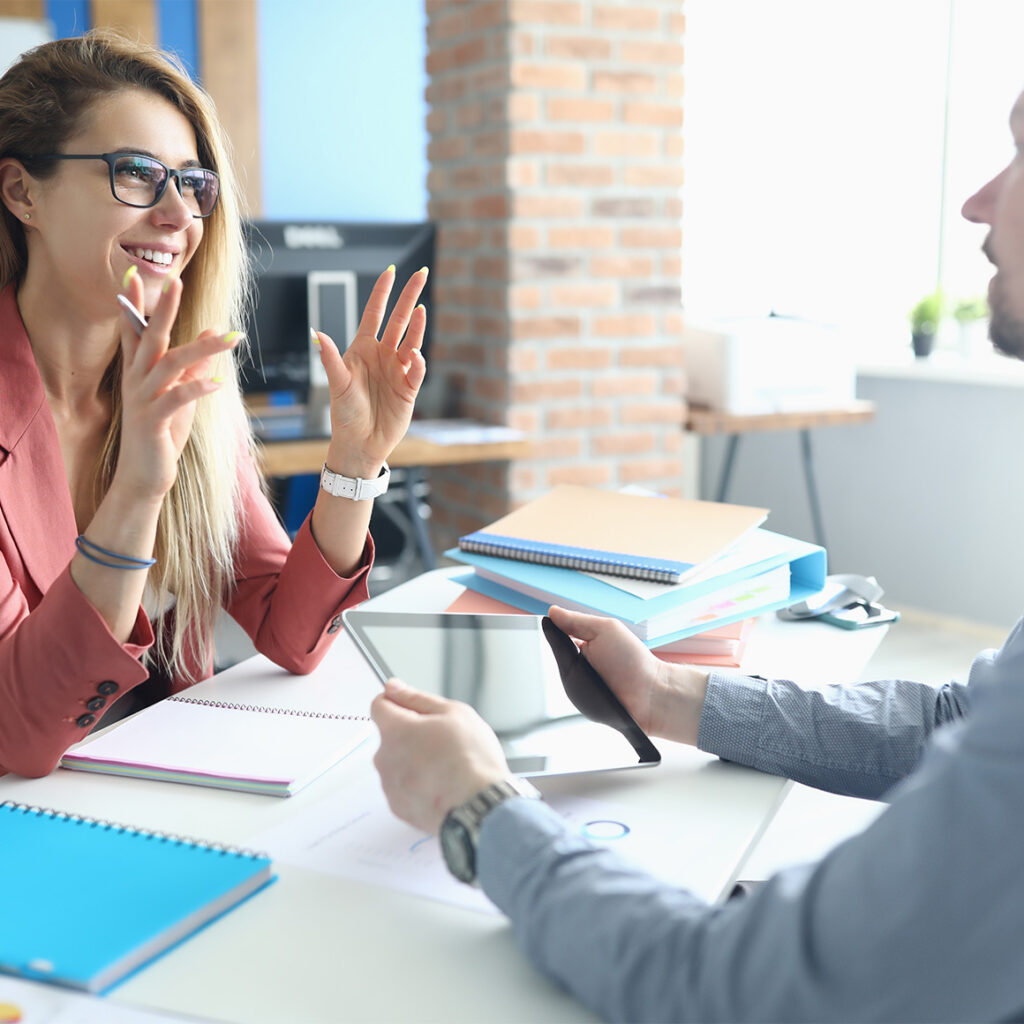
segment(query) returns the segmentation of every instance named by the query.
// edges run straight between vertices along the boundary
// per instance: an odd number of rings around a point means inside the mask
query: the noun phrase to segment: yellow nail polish
[[[396,268],[394,264],[390,264],[387,269],[386,272],[394,272]]]
[[[224,380],[224,376],[216,376],[209,378],[212,383],[221,384]]]
[[[311,327],[310,330],[310,334],[312,343],[317,346],[320,346],[321,343],[318,335],[316,330]]]
[[[232,344],[237,340],[242,338],[243,336],[242,332],[238,331],[233,331],[226,334],[224,340],[226,344]]]
[[[126,270],[122,280],[122,290],[127,289],[129,283],[132,278],[137,272],[136,266],[132,265]]]
[[[419,273],[424,274],[425,277],[429,272],[429,268],[426,266],[422,266],[418,272]]]

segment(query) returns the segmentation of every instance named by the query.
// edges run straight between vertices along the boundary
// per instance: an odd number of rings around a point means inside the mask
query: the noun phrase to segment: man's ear
[[[20,221],[30,219],[35,207],[32,197],[36,181],[16,158],[9,157],[0,160],[0,200],[9,211]]]

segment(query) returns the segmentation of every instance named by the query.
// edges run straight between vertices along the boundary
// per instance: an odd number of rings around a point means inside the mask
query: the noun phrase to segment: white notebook
[[[65,768],[215,787],[289,797],[344,758],[370,735],[369,702],[381,687],[347,635],[340,633],[323,663],[312,674],[296,677],[259,655],[172,697],[165,699],[72,748],[60,761]]]

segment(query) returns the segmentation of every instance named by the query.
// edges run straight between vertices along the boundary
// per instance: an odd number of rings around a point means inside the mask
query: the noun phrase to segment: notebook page
[[[369,721],[314,717],[203,705],[167,699],[143,711],[107,733],[75,748],[73,754],[78,762],[102,762],[210,777],[252,780],[281,784],[301,783],[314,777],[341,759],[371,733]]]

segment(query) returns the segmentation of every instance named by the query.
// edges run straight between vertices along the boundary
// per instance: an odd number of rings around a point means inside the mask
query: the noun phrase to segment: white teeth
[[[155,251],[150,249],[137,248],[131,251],[135,257],[141,259],[161,265],[169,266],[173,260],[173,255],[168,252]]]

